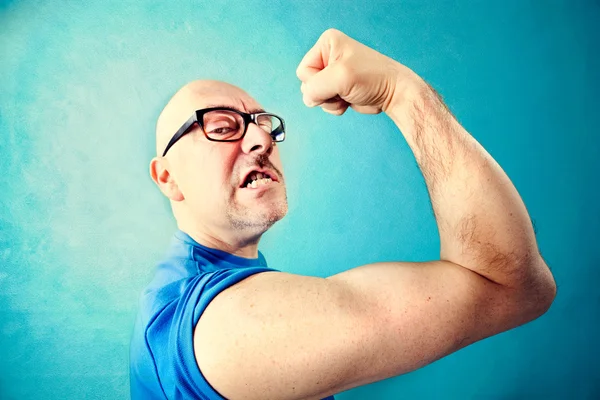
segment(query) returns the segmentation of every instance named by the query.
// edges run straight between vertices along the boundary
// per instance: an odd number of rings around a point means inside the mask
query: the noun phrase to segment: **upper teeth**
[[[249,182],[246,187],[251,187],[255,188],[259,185],[268,183],[273,181],[272,180],[267,174],[264,174],[259,172],[257,173],[252,173],[249,177]]]

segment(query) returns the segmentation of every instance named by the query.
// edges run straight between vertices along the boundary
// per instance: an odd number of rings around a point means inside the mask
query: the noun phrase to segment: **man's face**
[[[235,142],[217,142],[208,140],[200,127],[196,125],[170,149],[166,156],[172,169],[171,173],[184,198],[178,203],[186,209],[185,215],[191,216],[195,225],[208,232],[218,235],[218,231],[232,229],[244,236],[260,235],[287,213],[287,198],[282,166],[278,149],[268,132],[260,128],[255,123],[249,123],[244,138]],[[186,105],[180,106],[187,111],[178,118],[181,125],[195,110],[217,106],[230,107],[243,112],[252,113],[261,109],[260,105],[243,91],[233,86],[224,84],[217,85],[213,84],[204,91],[189,94],[185,100]],[[251,170],[265,170],[272,177],[274,181],[248,189],[244,183]],[[176,124],[170,135],[180,127]]]

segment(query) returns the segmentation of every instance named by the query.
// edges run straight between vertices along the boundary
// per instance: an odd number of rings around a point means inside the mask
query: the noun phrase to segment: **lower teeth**
[[[268,178],[264,178],[260,180],[255,180],[250,183],[248,183],[247,188],[255,188],[259,186],[259,185],[263,185],[272,182],[272,180]]]

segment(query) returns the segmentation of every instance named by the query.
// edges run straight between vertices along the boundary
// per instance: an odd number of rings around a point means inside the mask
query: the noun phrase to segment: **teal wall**
[[[476,344],[416,372],[345,392],[338,399],[585,399],[600,398],[600,331],[599,172],[600,6],[598,1],[510,1],[506,2],[356,1],[106,2],[8,1],[0,7],[0,399],[123,399],[128,397],[128,345],[139,293],[148,282],[175,228],[168,205],[150,180],[146,169],[153,152],[153,126],[160,109],[177,88],[195,78],[223,79],[247,89],[266,108],[284,116],[289,128],[287,141],[280,147],[288,186],[290,213],[264,236],[260,247],[272,267],[294,273],[327,276],[369,262],[396,260],[429,260],[438,257],[439,241],[423,178],[404,139],[385,115],[365,116],[351,111],[340,118],[304,107],[294,69],[325,28],[334,27],[409,66],[436,87],[458,118],[503,167],[521,193],[535,223],[540,247],[559,284],[558,297],[549,312],[535,322]]]

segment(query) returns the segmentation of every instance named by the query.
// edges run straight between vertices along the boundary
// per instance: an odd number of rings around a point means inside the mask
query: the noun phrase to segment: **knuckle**
[[[323,32],[322,36],[331,36],[336,35],[339,31],[337,29],[333,28],[329,28]]]
[[[338,40],[345,35],[340,31],[334,28],[330,28],[323,32],[322,36],[320,37],[326,40]]]

